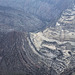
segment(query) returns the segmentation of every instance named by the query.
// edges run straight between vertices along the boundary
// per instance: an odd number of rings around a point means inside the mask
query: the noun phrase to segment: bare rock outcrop
[[[62,15],[56,24],[56,27],[55,28],[49,27],[51,28],[46,28],[45,30],[41,32],[42,31],[38,32],[30,33],[29,43],[30,42],[31,42],[30,45],[35,54],[37,54],[41,59],[48,67],[52,67],[57,73],[57,75],[59,74],[59,75],[63,73],[64,75],[68,74],[66,75],[69,75],[70,72],[71,74],[72,75],[72,71],[71,71],[68,73],[64,73],[66,69],[70,70],[70,69],[74,71],[73,68],[75,68],[75,58],[74,60],[75,56],[75,33],[74,29],[75,29],[74,27],[75,23],[75,7],[74,5],[72,9],[68,9],[63,12]],[[71,28],[68,28],[69,27]]]

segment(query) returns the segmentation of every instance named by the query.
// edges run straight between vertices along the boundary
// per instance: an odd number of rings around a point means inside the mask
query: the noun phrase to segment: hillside
[[[72,7],[74,8],[68,9],[67,9],[64,11],[63,12],[61,15],[61,16],[57,22],[56,21],[56,25],[55,29],[54,27],[47,28],[43,31],[31,33],[30,34],[29,42],[33,43],[29,45],[32,47],[30,48],[34,49],[34,51],[39,57],[40,55],[41,60],[49,67],[52,67],[57,73],[57,74],[61,75],[60,74],[65,71],[65,69],[75,68],[75,58],[74,60],[75,54],[75,30],[74,32],[75,28],[74,26],[75,24],[75,6]],[[70,71],[68,74],[69,75]]]
[[[74,75],[75,73],[75,7],[74,0],[15,0],[0,0],[0,75]]]
[[[62,0],[64,1],[60,0],[15,0],[17,1],[13,0],[0,0],[0,4],[1,6],[10,7],[17,9],[18,9],[27,13],[32,14],[42,20],[44,23],[45,24],[48,26],[54,26],[56,21],[57,21],[60,16],[60,15],[66,8],[70,8],[74,2],[74,0]],[[45,22],[46,20],[46,24]]]

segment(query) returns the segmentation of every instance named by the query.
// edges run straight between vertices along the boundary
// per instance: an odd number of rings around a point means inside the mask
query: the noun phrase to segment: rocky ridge
[[[54,20],[54,23],[56,23],[55,27],[53,25],[51,22],[48,23],[49,20],[43,21],[37,17],[29,13],[26,13],[26,15],[24,15],[25,13],[19,10],[12,9],[7,7],[1,7],[0,10],[0,32],[1,30],[0,35],[0,75],[15,75],[19,74],[24,75],[74,75],[75,71],[75,30],[74,32],[75,26],[74,28],[75,22],[75,6],[73,6],[73,8],[68,9],[63,12],[62,13],[59,19],[58,18],[56,22]],[[41,29],[41,26],[44,26],[44,23],[47,24],[51,23],[52,25],[53,27],[50,27],[51,26],[50,24],[49,27],[44,30],[39,31],[38,29]],[[30,31],[35,31],[38,30],[37,32],[32,32]],[[50,1],[48,0],[47,1],[46,3]],[[34,3],[35,0],[33,0]],[[35,23],[36,21],[37,23],[37,24]],[[43,2],[42,0],[40,1]],[[38,11],[39,12],[41,9]],[[43,17],[44,18],[46,15]],[[47,0],[43,0],[45,1]],[[58,5],[57,3],[56,5]],[[45,14],[47,14],[46,12]],[[51,20],[53,21],[53,19]],[[59,0],[58,1],[59,3]],[[47,17],[46,18],[47,20]]]
[[[29,42],[34,43],[29,45],[33,48],[31,49],[34,49],[34,54],[35,52],[48,67],[52,67],[57,73],[58,74],[60,74],[65,71],[65,69],[71,68],[75,68],[75,59],[74,61],[75,55],[75,33],[74,29],[75,29],[74,27],[75,23],[75,5],[72,9],[68,9],[63,12],[60,18],[56,24],[56,27],[54,28],[50,27],[52,28],[48,28],[41,32],[30,33],[30,38]]]

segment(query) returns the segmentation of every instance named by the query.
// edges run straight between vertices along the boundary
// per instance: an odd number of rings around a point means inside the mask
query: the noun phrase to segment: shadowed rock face
[[[12,74],[17,75],[17,74],[28,75],[43,75],[41,74],[47,75],[45,74],[51,75],[49,74],[54,75],[52,74],[56,75],[56,73],[52,68],[48,68],[44,63],[45,62],[40,61],[40,57],[36,55],[30,47],[27,40],[27,33],[13,31],[8,33],[7,33],[3,35],[2,40],[0,40],[0,75],[14,75]]]

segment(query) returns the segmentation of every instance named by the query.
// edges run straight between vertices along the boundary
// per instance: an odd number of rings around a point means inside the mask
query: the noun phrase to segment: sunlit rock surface
[[[62,14],[60,18],[56,24],[56,27],[55,28],[49,27],[51,28],[46,28],[44,31],[40,32],[30,33],[30,35],[29,42],[33,43],[29,45],[33,48],[32,49],[36,55],[37,54],[41,59],[41,61],[43,61],[48,67],[52,67],[58,74],[60,74],[66,70],[64,69],[70,68],[74,68],[75,66],[75,58],[74,60],[75,56],[75,30],[74,32],[75,28],[74,29],[75,25],[74,27],[75,24],[75,6],[71,9],[66,9]]]

